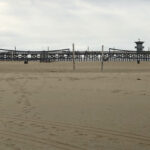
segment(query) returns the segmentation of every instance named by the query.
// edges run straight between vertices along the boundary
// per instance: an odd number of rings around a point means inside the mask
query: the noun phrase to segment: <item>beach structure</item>
[[[138,61],[136,60],[143,61],[150,61],[150,51],[144,51],[143,48],[144,50],[143,43],[145,42],[138,40],[140,41],[135,42],[136,44],[136,50],[127,50],[121,49],[109,48],[109,50],[105,50],[102,54],[102,51],[101,50],[97,51],[92,51],[94,50],[86,51],[88,50],[83,51],[75,50],[74,52],[68,48],[66,49],[53,50],[41,51],[24,51],[20,50],[0,49],[0,61],[26,61],[24,60],[33,61],[47,62],[62,61],[73,61],[74,58],[74,61],[102,61],[102,55],[103,55],[103,61]]]
[[[144,45],[144,41],[140,41],[140,38],[139,41],[135,42],[136,43],[136,47],[135,47],[137,50],[137,52],[142,52],[144,48],[143,43]]]

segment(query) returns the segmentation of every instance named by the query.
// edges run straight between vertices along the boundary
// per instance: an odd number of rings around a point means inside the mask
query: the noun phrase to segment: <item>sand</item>
[[[42,63],[36,62],[30,62],[26,65],[21,62],[0,62],[0,150],[149,150],[150,148],[150,66],[150,62],[142,62],[139,66],[134,62],[104,62],[104,72],[100,72],[100,62],[77,63],[77,70],[73,72],[71,63],[67,62]]]

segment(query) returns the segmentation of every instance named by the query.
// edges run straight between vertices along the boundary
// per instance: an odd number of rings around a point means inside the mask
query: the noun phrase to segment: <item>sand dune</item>
[[[23,62],[0,62],[0,145],[0,150],[85,150],[128,150],[132,149],[141,150],[150,150],[150,110],[150,62],[143,62],[139,65],[134,62],[108,62],[104,63],[104,73],[100,72],[100,62],[77,63],[77,69],[74,73],[72,70],[72,64],[68,62],[41,63],[35,62],[31,62],[27,65],[24,65]]]

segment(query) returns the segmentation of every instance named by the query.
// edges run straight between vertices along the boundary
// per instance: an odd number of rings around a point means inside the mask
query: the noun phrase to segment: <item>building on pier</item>
[[[140,41],[140,38],[139,41],[135,42],[136,43],[136,47],[135,47],[137,50],[137,52],[142,52],[144,48],[143,43],[144,45],[144,41]]]

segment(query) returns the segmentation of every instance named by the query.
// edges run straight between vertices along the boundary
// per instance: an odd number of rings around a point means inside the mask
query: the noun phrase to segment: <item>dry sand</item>
[[[6,62],[0,62],[0,150],[149,150],[150,148],[150,62],[143,62],[139,65],[132,62],[117,63],[107,62],[104,65],[104,72],[100,73],[100,63],[77,63],[76,72],[72,72],[72,63],[39,63],[37,62],[24,65],[23,62],[18,63]]]

